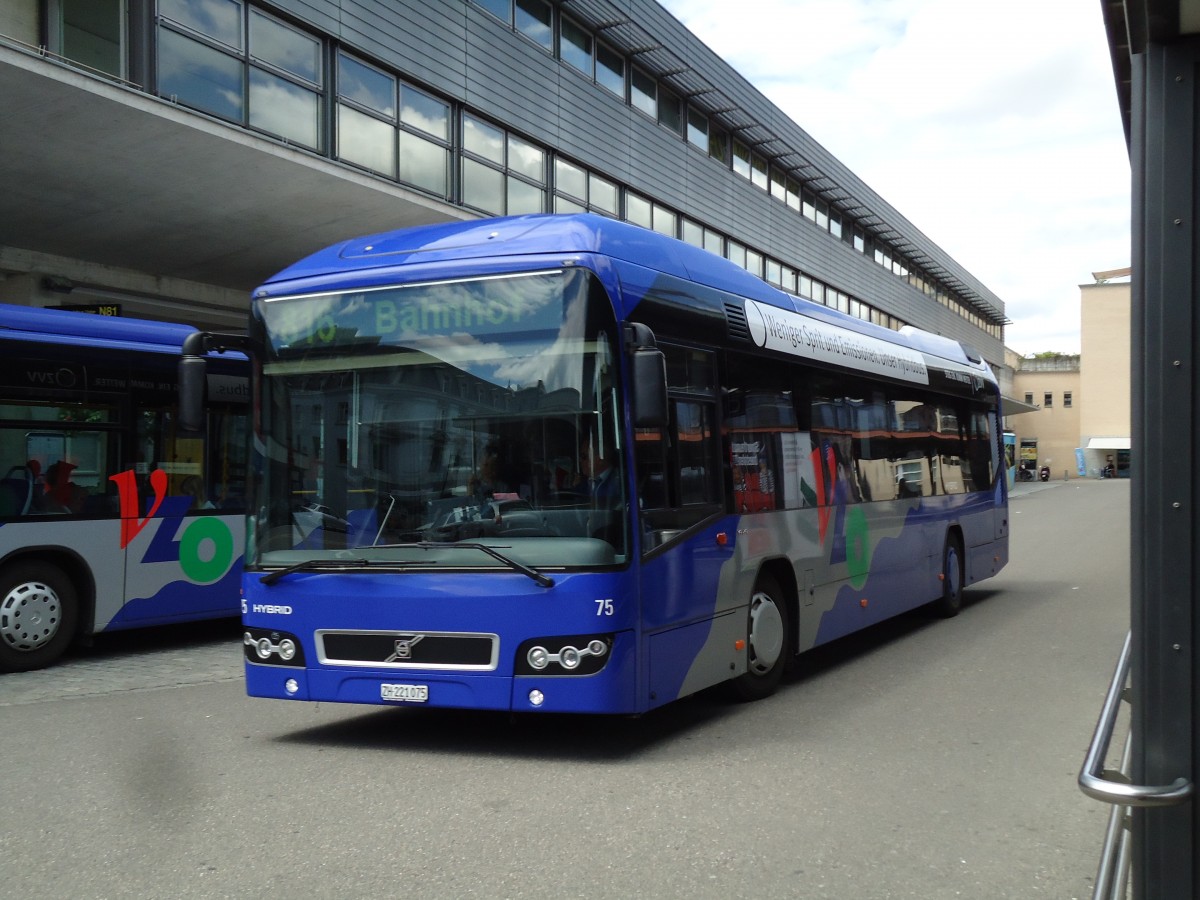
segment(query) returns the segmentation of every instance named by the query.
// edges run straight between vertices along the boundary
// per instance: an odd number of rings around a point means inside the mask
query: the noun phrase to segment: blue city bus
[[[184,433],[177,426],[177,370],[183,341],[196,330],[187,326],[70,311],[0,304],[0,539],[0,672],[29,670],[53,663],[71,643],[101,632],[238,615],[245,519],[244,488],[248,444],[249,370],[245,358],[213,358],[208,374],[208,398],[200,430]]]
[[[924,604],[951,616],[960,609],[963,588],[997,573],[1007,560],[1008,529],[998,386],[985,361],[959,342],[907,328],[891,331],[779,291],[722,258],[641,228],[591,215],[551,215],[453,223],[373,235],[332,246],[284,270],[254,291],[247,346],[259,361],[243,607],[246,680],[252,697],[535,712],[638,714],[721,683],[746,700],[771,694],[794,655]],[[180,373],[186,423],[203,363],[198,351],[230,339],[209,335],[186,348]]]

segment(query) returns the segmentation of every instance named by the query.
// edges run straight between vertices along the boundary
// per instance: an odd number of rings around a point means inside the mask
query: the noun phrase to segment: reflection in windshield
[[[614,326],[611,307],[594,274],[575,269],[275,300],[260,305],[256,325],[271,353],[264,365],[264,399],[261,432],[262,473],[255,487],[258,515],[250,558],[267,565],[284,565],[349,549],[366,558],[404,562],[414,543],[486,542],[524,565],[565,566],[624,561],[627,541],[626,508],[620,465]],[[476,552],[470,565],[501,565]]]

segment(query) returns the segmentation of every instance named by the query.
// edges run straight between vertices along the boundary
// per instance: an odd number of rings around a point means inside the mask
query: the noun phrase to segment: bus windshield
[[[611,302],[593,274],[583,269],[566,269],[376,287],[259,302],[253,327],[265,348],[262,415],[248,565],[274,567],[351,558],[385,566],[505,567],[507,561],[530,566],[578,566],[622,563],[628,556],[625,480],[621,475],[616,328]],[[478,552],[481,544],[502,553]]]

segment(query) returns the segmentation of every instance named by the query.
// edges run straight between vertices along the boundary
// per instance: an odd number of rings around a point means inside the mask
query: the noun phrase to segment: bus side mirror
[[[632,354],[631,369],[631,392],[633,424],[637,428],[656,428],[665,426],[667,422],[666,371],[664,354],[656,348],[639,348]]]
[[[207,362],[203,356],[183,355],[178,365],[179,404],[178,417],[178,424],[183,431],[196,432],[203,430],[205,419],[204,413],[205,403]]]
[[[224,353],[229,350],[238,350],[252,357],[259,353],[259,344],[244,335],[196,331],[189,334],[182,343],[180,361],[178,365],[178,424],[181,429],[196,432],[204,429],[207,386],[207,363],[204,354],[210,351]]]

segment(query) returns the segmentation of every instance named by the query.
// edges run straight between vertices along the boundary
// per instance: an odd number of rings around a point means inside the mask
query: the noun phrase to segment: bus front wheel
[[[77,615],[75,590],[69,578],[56,567],[19,561],[0,572],[0,671],[28,671],[49,665],[63,653],[74,637]]]
[[[732,681],[732,689],[738,699],[750,701],[765,698],[776,690],[787,664],[790,647],[789,615],[786,596],[776,580],[768,575],[760,575],[749,602],[747,641],[747,671]]]

